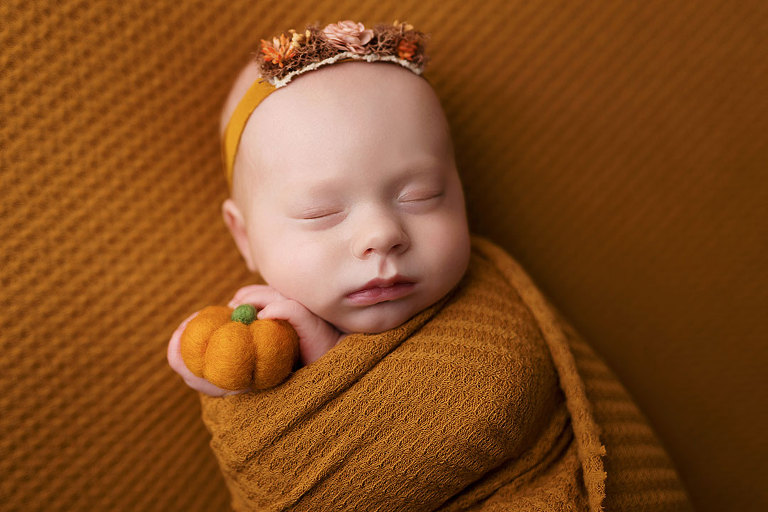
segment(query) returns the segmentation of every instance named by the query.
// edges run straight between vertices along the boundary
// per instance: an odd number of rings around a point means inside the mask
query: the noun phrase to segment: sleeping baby
[[[425,35],[404,22],[367,28],[360,23],[346,21],[262,40],[262,53],[238,75],[222,114],[223,155],[231,196],[222,205],[223,218],[247,266],[264,281],[238,290],[229,305],[253,304],[260,319],[286,319],[299,335],[300,365],[286,381],[268,390],[225,390],[191,373],[179,354],[179,338],[191,315],[173,334],[168,349],[169,364],[200,394],[204,420],[236,510],[587,510],[588,502],[570,416],[547,343],[521,291],[514,260],[491,242],[470,234],[449,126],[437,95],[423,75]]]

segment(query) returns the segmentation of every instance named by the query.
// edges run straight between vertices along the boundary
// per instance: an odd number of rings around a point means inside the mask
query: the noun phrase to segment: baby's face
[[[349,63],[332,65],[299,77],[286,87],[275,92],[257,107],[242,136],[234,182],[245,222],[252,261],[266,282],[284,295],[299,302],[343,332],[380,332],[397,326],[441,298],[459,282],[468,265],[470,244],[463,194],[456,167],[448,127],[439,101],[426,80],[393,64]],[[384,281],[370,290],[370,281],[378,279]]]

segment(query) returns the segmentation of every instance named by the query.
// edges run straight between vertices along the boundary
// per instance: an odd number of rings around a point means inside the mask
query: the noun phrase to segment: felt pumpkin
[[[245,304],[233,309],[222,306],[209,306],[202,309],[186,326],[181,336],[180,347],[182,359],[192,373],[207,380],[218,387],[229,390],[237,390],[246,388],[265,389],[275,386],[285,380],[291,372],[299,354],[298,335],[288,321],[270,319],[256,320],[256,309],[251,305]]]

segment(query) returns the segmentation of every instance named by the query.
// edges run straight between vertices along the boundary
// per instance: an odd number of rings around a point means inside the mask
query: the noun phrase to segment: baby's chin
[[[388,301],[361,308],[356,308],[346,312],[341,316],[330,321],[338,330],[345,334],[356,333],[380,333],[400,326],[416,314],[422,309],[412,304],[395,301]]]

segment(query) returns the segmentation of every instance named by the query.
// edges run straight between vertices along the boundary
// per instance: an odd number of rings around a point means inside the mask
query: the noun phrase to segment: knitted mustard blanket
[[[518,264],[505,251],[484,239],[473,235],[471,263],[462,281],[447,296],[395,329],[376,334],[350,334],[315,363],[299,369],[281,385],[262,392],[215,398],[201,395],[203,419],[212,436],[211,444],[231,493],[234,510],[352,510],[359,511],[502,510],[531,511],[601,510],[605,496],[604,445],[570,347],[548,303]]]

